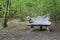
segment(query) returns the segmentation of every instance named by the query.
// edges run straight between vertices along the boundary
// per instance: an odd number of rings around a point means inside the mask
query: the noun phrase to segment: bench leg
[[[48,33],[50,31],[48,26],[47,29]]]
[[[33,29],[33,25],[31,25],[30,33],[31,32],[35,29]]]
[[[33,25],[31,25],[31,28],[33,28]]]
[[[42,30],[42,26],[40,26],[40,30]]]

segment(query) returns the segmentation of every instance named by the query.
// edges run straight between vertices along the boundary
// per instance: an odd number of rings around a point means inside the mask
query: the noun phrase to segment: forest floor
[[[53,23],[52,25],[53,29],[55,30],[53,31],[48,32],[46,31],[37,31],[29,32],[29,28],[26,24],[26,22],[19,22],[19,19],[18,21],[16,20],[12,21],[9,21],[8,24],[8,28],[3,28],[5,29],[0,30],[0,40],[60,40],[60,25],[56,23],[55,27]]]

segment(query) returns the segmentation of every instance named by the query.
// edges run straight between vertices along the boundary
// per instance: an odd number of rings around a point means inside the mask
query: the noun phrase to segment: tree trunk
[[[7,0],[6,5],[6,9],[4,15],[3,19],[4,17],[3,26],[3,27],[7,27],[8,17],[8,15],[9,11],[8,13],[9,9],[8,11],[9,7],[9,0]]]
[[[7,27],[8,17],[7,18],[7,13],[5,14],[4,15],[3,27]]]

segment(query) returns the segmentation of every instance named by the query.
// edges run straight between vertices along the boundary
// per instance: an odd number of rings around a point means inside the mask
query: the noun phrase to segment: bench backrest
[[[48,21],[50,17],[50,16],[51,15],[47,14],[43,16],[39,16],[35,18],[32,18],[29,16],[28,15],[27,20],[33,23],[33,22],[38,21]]]
[[[47,14],[43,16],[39,16],[36,18],[31,18],[31,20],[32,22],[40,20],[38,21],[49,21],[50,16],[48,15],[50,14]]]

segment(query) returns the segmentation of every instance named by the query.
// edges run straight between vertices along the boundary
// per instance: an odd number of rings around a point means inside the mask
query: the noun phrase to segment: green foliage
[[[59,17],[60,19],[60,0],[10,0],[10,4],[9,13],[9,17],[18,17],[23,20],[25,20],[25,17],[28,15],[30,15],[34,17],[37,16],[43,15],[49,13],[51,14],[51,20],[54,21],[60,20]],[[5,8],[6,0],[2,0],[4,1],[0,0],[0,6],[1,4],[0,8],[1,7],[0,15],[4,15],[3,14],[5,10]]]

